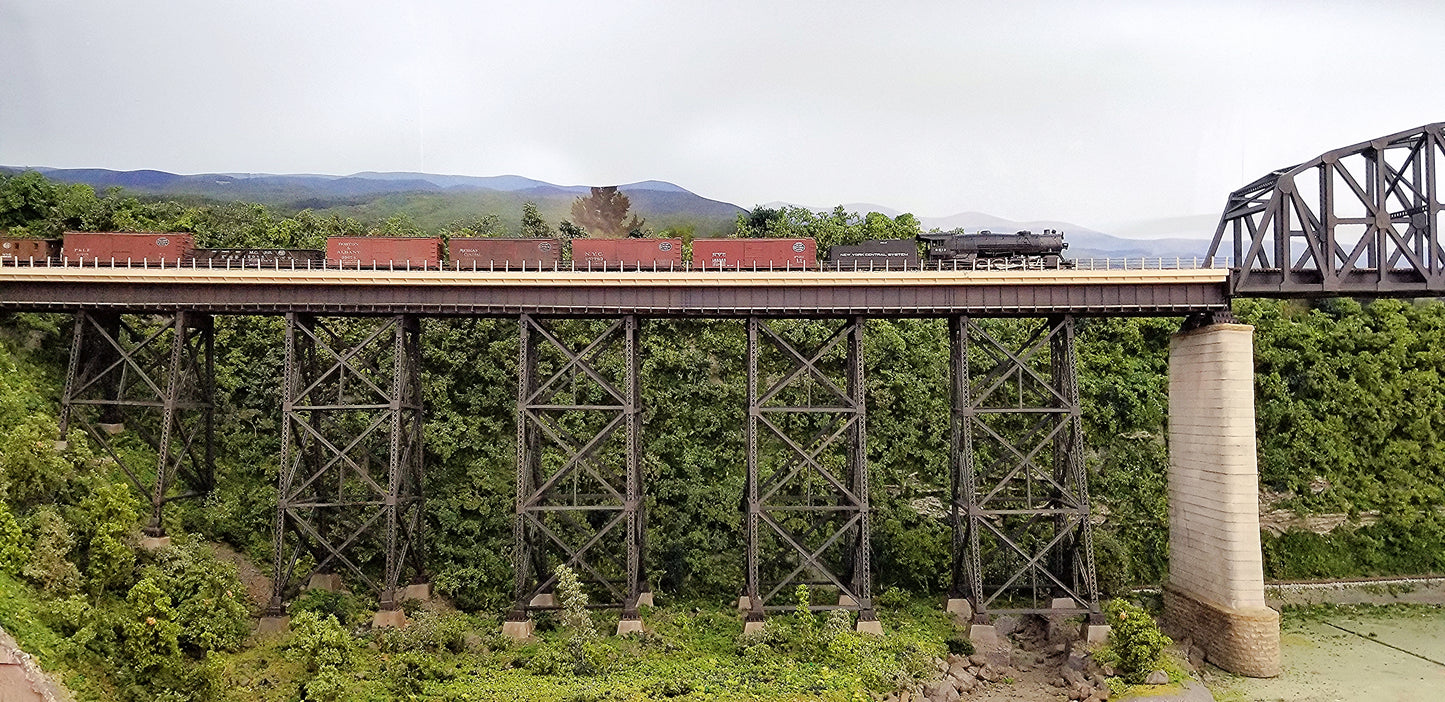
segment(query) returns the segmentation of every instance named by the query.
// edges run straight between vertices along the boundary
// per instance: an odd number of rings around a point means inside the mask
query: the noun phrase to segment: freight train
[[[68,232],[62,240],[0,238],[0,263],[54,262],[117,266],[163,264],[234,268],[373,268],[489,270],[675,270],[691,268],[706,270],[917,270],[923,268],[1038,268],[1068,266],[1061,256],[1067,246],[1060,233],[1048,229],[1038,236],[1024,230],[1013,235],[984,232],[969,234],[959,231],[918,235],[918,240],[906,239],[872,241],[830,247],[820,263],[815,239],[807,238],[734,238],[693,240],[691,260],[685,260],[683,240],[671,238],[585,239],[453,238],[444,243],[441,237],[329,237],[324,250],[275,248],[196,248],[193,235],[186,233]],[[926,245],[926,259],[920,256],[919,241]]]

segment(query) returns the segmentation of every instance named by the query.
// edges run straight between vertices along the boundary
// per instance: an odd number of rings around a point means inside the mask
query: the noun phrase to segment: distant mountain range
[[[183,175],[153,170],[123,171],[92,169],[23,168],[0,166],[0,174],[35,170],[56,181],[86,184],[101,190],[116,186],[138,194],[184,199],[257,202],[292,211],[308,209],[322,215],[336,215],[372,221],[403,214],[426,230],[495,213],[506,227],[517,229],[523,202],[535,202],[544,217],[553,222],[569,218],[571,201],[589,190],[587,186],[562,186],[516,175],[482,177],[404,172],[362,172],[349,175],[226,173]],[[1189,237],[1131,238],[1127,234],[1153,236],[1176,231],[1187,234],[1212,232],[1212,223],[1199,216],[1120,225],[1119,237],[1063,221],[1013,221],[980,212],[965,212],[944,217],[918,217],[924,229],[1013,231],[1055,229],[1065,233],[1070,257],[1191,257],[1205,254],[1209,239]],[[731,232],[737,215],[747,211],[738,205],[705,198],[672,183],[650,180],[618,186],[632,201],[633,209],[655,228],[692,226],[697,236],[723,236]],[[866,203],[843,204],[846,211],[865,213],[873,210],[895,218],[902,212],[885,206]],[[773,202],[763,206],[776,207],[791,203]],[[834,208],[808,208],[820,212]]]

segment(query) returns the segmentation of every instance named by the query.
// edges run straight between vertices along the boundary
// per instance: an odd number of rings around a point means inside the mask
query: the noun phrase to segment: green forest
[[[414,610],[405,630],[368,631],[374,597],[309,593],[291,604],[292,631],[275,640],[252,637],[257,603],[245,593],[244,564],[269,575],[280,440],[281,319],[227,316],[216,320],[217,486],[206,498],[173,503],[165,514],[174,547],[150,552],[137,546],[145,502],[79,432],[59,450],[57,417],[71,322],[65,314],[0,314],[0,623],[83,699],[792,699],[800,695],[842,700],[892,688],[949,647],[950,626],[939,610],[948,584],[951,533],[943,509],[949,490],[948,338],[943,320],[869,320],[864,337],[875,598],[889,636],[872,640],[829,618],[802,615],[781,621],[767,640],[745,640],[731,603],[742,581],[742,536],[737,505],[742,478],[745,335],[741,321],[647,320],[642,327],[643,403],[648,409],[643,436],[648,497],[647,571],[660,605],[644,614],[650,632],[623,640],[585,636],[578,621],[544,621],[541,641],[519,647],[497,635],[511,590],[517,322],[505,319],[431,319],[423,321],[427,560],[435,588],[456,610]],[[1237,300],[1234,315],[1255,327],[1255,381],[1262,501],[1288,514],[1346,514],[1346,525],[1324,535],[1293,529],[1264,535],[1266,577],[1282,579],[1445,572],[1445,307],[1439,300],[1313,301]],[[1078,358],[1099,581],[1106,595],[1162,583],[1167,569],[1167,352],[1178,318],[1087,318],[1078,323]],[[193,231],[201,247],[319,247],[330,234],[511,233],[500,221],[526,221],[517,213],[425,231],[405,216],[379,212],[375,221],[274,211],[260,205],[158,201],[51,182],[31,173],[0,178],[0,231],[12,236],[53,236],[65,231]],[[735,223],[741,235],[816,237],[820,245],[913,236],[919,227],[913,217],[790,209],[750,211]],[[606,633],[617,614],[594,613],[592,628]]]

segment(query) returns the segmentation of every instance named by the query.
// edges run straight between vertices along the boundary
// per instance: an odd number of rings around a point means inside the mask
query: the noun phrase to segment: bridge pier
[[[61,401],[60,440],[64,441],[74,421],[116,462],[136,490],[150,499],[150,517],[144,530],[147,543],[158,545],[166,543],[162,519],[164,505],[173,500],[203,495],[213,486],[213,451],[214,339],[212,316],[186,311],[155,315],[126,315],[82,309],[76,312],[66,382]],[[126,452],[118,450],[116,437],[126,433],[137,435],[156,451],[154,467],[125,459]],[[173,491],[179,477],[189,489],[179,493]]]
[[[567,564],[581,580],[606,593],[611,601],[623,609],[618,634],[641,631],[639,605],[651,601],[642,566],[645,530],[644,490],[641,465],[642,412],[640,394],[639,318],[633,315],[601,320],[569,320],[552,320],[521,314],[518,367],[516,512],[514,524],[515,600],[502,632],[517,639],[531,635],[530,611],[557,608],[555,564]]]
[[[983,642],[993,638],[992,616],[1000,614],[1086,615],[1086,636],[1093,638],[1106,633],[1096,585],[1087,479],[1083,461],[1083,437],[1072,315],[1035,320],[996,320],[995,330],[966,315],[950,318],[952,398],[952,520],[954,529],[952,586],[947,610],[970,624],[970,636]]]
[[[1189,637],[1206,651],[1206,659],[1231,672],[1254,677],[1271,677],[1280,673],[1279,614],[1265,605],[1258,513],[1258,483],[1253,386],[1252,326],[1235,323],[1228,313],[1204,313],[1191,318],[1171,342],[1169,380],[1169,444],[1170,564],[1165,596],[1165,624],[1170,630]]]
[[[422,397],[420,381],[419,320],[411,315],[324,320],[294,312],[287,314],[283,382],[282,460],[278,482],[278,502],[274,533],[274,591],[266,615],[280,618],[293,582],[321,575],[320,582],[339,583],[339,572],[347,572],[379,597],[378,626],[403,623],[400,607],[403,570],[411,569],[414,582],[423,581],[423,502]],[[366,542],[382,555],[378,565],[357,558],[359,542]],[[303,553],[315,560],[310,572],[296,578],[296,566]]]
[[[866,412],[863,369],[863,317],[848,317],[819,341],[815,322],[796,330],[756,317],[749,317],[747,354],[748,412],[746,423],[747,477],[743,504],[747,547],[745,589],[739,605],[745,604],[747,632],[761,627],[766,609],[791,610],[796,585],[822,586],[837,593],[836,607],[856,610],[858,631],[882,634],[871,600],[870,503],[865,440]],[[834,605],[818,605],[814,598],[812,607],[830,610]]]

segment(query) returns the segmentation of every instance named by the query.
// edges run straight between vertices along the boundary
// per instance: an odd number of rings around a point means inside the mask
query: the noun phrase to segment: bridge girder
[[[1445,123],[1435,123],[1328,152],[1310,161],[1275,171],[1231,193],[1213,239],[1209,256],[1231,256],[1233,272],[1229,285],[1230,295],[1295,297],[1352,296],[1427,296],[1445,293],[1445,252],[1441,240],[1441,158],[1445,156]]]

